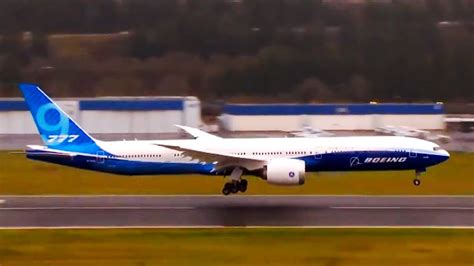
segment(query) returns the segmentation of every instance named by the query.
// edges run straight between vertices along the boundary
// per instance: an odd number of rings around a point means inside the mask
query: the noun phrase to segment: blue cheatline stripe
[[[79,106],[80,110],[93,110],[130,111],[138,111],[161,110],[184,110],[184,100],[83,100],[79,102]]]
[[[0,111],[27,111],[29,110],[27,105],[25,101],[21,100],[0,100]]]
[[[338,115],[345,114],[358,115],[381,114],[444,114],[444,108],[442,104],[228,104],[224,106],[224,113],[232,115]]]

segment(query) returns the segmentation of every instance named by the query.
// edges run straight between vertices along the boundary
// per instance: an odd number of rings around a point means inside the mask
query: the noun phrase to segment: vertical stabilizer
[[[87,133],[53,101],[35,84],[20,83],[19,87],[23,94],[32,116],[43,141],[48,148],[74,152],[91,153],[95,153],[101,150],[97,145],[95,140]]]

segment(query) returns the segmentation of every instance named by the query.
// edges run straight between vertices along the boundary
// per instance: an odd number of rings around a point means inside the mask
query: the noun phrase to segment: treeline
[[[252,101],[273,100],[320,101],[474,101],[474,2],[467,0],[422,0],[381,2],[373,0],[364,5],[336,4],[320,0],[114,0],[43,0],[5,0],[0,2],[0,96],[18,95],[14,85],[16,81],[27,80],[41,83],[57,96],[132,95],[193,94],[205,99],[228,99]],[[67,34],[115,33],[122,33],[76,39]]]

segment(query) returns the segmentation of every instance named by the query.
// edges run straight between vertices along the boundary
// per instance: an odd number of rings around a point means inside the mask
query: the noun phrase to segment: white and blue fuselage
[[[117,174],[130,175],[190,174],[201,174],[216,175],[213,162],[202,162],[187,156],[182,152],[160,146],[160,144],[169,145],[197,145],[210,151],[239,155],[260,160],[271,160],[281,158],[287,158],[304,160],[306,172],[333,171],[408,170],[421,170],[449,159],[449,154],[434,143],[414,138],[385,136],[368,137],[288,138],[239,138],[215,140],[211,142],[199,139],[142,141],[111,141],[107,142],[97,141],[99,149],[95,154],[75,152],[72,159],[67,157],[61,162],[55,157],[42,155],[42,152],[55,152],[55,150],[40,146],[30,146],[28,158],[57,163],[80,168]]]
[[[230,175],[233,183],[227,183],[222,192],[246,191],[246,187],[238,186],[242,175],[250,174],[262,177],[272,184],[291,185],[303,184],[305,172],[334,171],[410,170],[414,170],[418,173],[425,171],[427,167],[441,163],[449,158],[449,153],[433,142],[413,138],[389,136],[295,138],[222,138],[189,127],[181,127],[194,137],[195,139],[139,141],[100,141],[93,138],[84,131],[35,85],[29,84],[19,84],[45,145],[45,146],[28,145],[27,158],[84,169],[124,175],[157,175],[180,174]],[[229,191],[225,191],[226,185]]]

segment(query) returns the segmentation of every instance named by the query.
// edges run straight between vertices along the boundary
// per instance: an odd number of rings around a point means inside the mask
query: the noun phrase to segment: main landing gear
[[[248,182],[244,179],[243,179],[239,181],[234,181],[225,183],[224,188],[223,186],[222,193],[225,195],[234,194],[239,192],[245,192],[247,189]]]
[[[421,185],[421,181],[419,177],[422,175],[420,174],[426,171],[426,169],[418,169],[415,171],[416,175],[415,180],[414,178],[413,183],[415,186],[419,186]]]
[[[243,171],[241,168],[237,167],[235,168],[234,168],[230,176],[231,180],[231,182],[229,182],[225,183],[224,188],[223,186],[222,193],[225,195],[234,194],[239,192],[244,192],[247,190],[247,186],[248,184],[247,180],[241,178]]]

